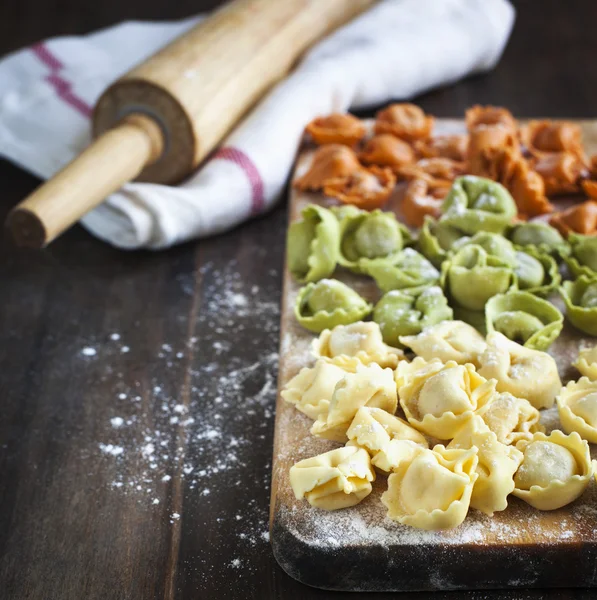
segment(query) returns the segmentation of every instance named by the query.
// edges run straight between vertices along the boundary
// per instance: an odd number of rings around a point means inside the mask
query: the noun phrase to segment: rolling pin
[[[276,82],[288,72],[301,54],[317,40],[371,6],[376,0],[234,0],[109,86],[98,100],[93,113],[93,133],[95,141],[74,160],[12,210],[6,222],[19,246],[44,247],[122,185],[134,179],[165,184],[177,183],[192,172],[255,102]]]

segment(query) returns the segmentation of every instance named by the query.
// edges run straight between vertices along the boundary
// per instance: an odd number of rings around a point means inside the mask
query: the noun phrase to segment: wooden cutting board
[[[315,509],[304,500],[295,500],[289,481],[289,469],[295,462],[338,447],[337,443],[312,437],[309,432],[312,421],[278,396],[276,412],[270,521],[273,550],[278,562],[289,575],[306,584],[324,589],[354,591],[399,591],[534,587],[597,587],[597,486],[594,481],[579,500],[559,510],[542,513],[511,495],[507,510],[490,517],[472,509],[463,524],[454,530],[433,532],[402,526],[388,519],[379,497],[387,487],[387,477],[378,474],[372,494],[355,507],[331,512]],[[279,390],[302,368],[314,364],[309,348],[314,335],[298,325],[292,312],[299,286],[285,270],[281,318]],[[563,332],[550,349],[557,362],[563,382],[580,376],[569,364],[576,356],[580,344],[597,343],[596,338],[583,338],[567,323]],[[380,295],[372,281],[338,269],[335,275],[374,302]],[[297,219],[301,210],[309,202],[326,203],[322,195],[301,193],[293,190],[290,197],[289,221]],[[582,125],[587,153],[597,153],[597,121],[582,121]],[[464,126],[461,120],[438,120],[436,133],[463,132]],[[543,412],[542,419],[548,430],[559,427],[556,407]],[[300,176],[310,165],[312,151],[305,151],[299,155],[295,176]]]

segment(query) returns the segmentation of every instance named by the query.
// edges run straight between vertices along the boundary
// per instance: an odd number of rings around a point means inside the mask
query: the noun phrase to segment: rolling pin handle
[[[141,114],[130,114],[115,127],[102,135],[84,151],[50,180],[43,184],[8,214],[7,224],[17,245],[38,248],[44,247],[89,211],[101,203],[106,197],[137,176],[145,166],[159,160],[164,148],[164,140],[161,128],[153,119]]]

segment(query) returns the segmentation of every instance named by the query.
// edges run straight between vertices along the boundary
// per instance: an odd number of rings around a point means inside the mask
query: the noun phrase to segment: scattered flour
[[[96,356],[97,352],[98,351],[94,348],[90,347],[86,347],[81,350],[81,353],[85,356],[89,357]]]

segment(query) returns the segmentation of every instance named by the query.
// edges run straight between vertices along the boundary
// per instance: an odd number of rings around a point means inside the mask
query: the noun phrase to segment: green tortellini
[[[384,342],[393,346],[400,346],[398,336],[418,334],[425,328],[445,320],[452,320],[453,312],[439,286],[432,286],[415,293],[410,293],[400,290],[390,291],[381,298],[375,307],[373,314],[373,320],[379,324]]]
[[[362,272],[368,264],[391,262],[397,258],[404,245],[410,241],[410,233],[406,227],[399,223],[393,213],[376,210],[371,212],[361,211],[356,214],[346,215],[342,218],[340,230],[340,248],[339,263],[344,266],[358,273]]]
[[[405,248],[392,262],[386,261],[373,261],[363,266],[363,272],[374,278],[379,288],[384,292],[394,290],[417,291],[436,283],[439,279],[439,271],[421,254],[411,248]]]
[[[294,311],[298,322],[308,330],[319,333],[325,329],[332,329],[338,325],[345,325],[361,320],[371,313],[373,306],[352,289],[340,281],[332,279],[323,279],[315,283],[310,283],[299,291],[296,301]]]
[[[526,251],[531,250],[542,253],[565,255],[569,253],[569,246],[557,229],[545,223],[537,222],[527,222],[514,225],[509,231],[508,236],[512,243]]]
[[[294,278],[300,282],[313,282],[331,275],[334,271],[339,258],[340,227],[337,219],[331,211],[327,209],[311,203],[301,211],[302,219],[293,222],[288,229],[287,244],[287,255],[288,267]]]
[[[506,292],[514,283],[514,273],[512,268],[498,258],[487,253],[485,249],[477,245],[466,245],[442,264],[441,284],[448,298],[461,308],[471,311],[482,311],[490,298],[497,294]]]
[[[466,234],[471,235],[479,231],[487,231],[495,233],[503,233],[511,223],[517,212],[516,204],[508,191],[500,184],[488,179],[470,175],[466,175],[455,180],[442,205],[442,214],[440,222],[453,226]]]
[[[564,281],[560,289],[560,292],[566,306],[566,315],[568,319],[574,327],[592,336],[597,336],[597,276],[589,277],[585,275],[581,275],[576,281]]]
[[[557,262],[549,254],[541,253],[530,246],[524,251],[516,251],[516,264],[515,269],[516,283],[519,290],[526,291],[541,296],[547,296],[559,286],[561,279]]]
[[[452,245],[452,251],[455,252],[461,248],[468,245],[476,245],[480,246],[486,251],[488,255],[498,258],[505,264],[511,267],[515,267],[517,261],[515,250],[511,242],[499,234],[481,231],[468,238],[469,237],[462,238]]]
[[[510,339],[528,348],[536,350],[545,351],[558,336],[563,327],[563,316],[553,304],[528,292],[520,291],[512,291],[508,293],[496,295],[488,301],[485,310],[487,334],[497,330]]]
[[[431,217],[426,216],[418,236],[417,248],[435,267],[440,268],[442,263],[447,256],[447,252],[450,250],[454,243],[463,238],[463,234],[459,230],[444,223],[440,223]]]
[[[579,277],[581,275],[585,275],[590,277],[597,276],[597,235],[591,236],[571,233],[567,239],[570,244],[571,252],[570,256],[564,256],[564,259],[575,277]]]
[[[343,205],[333,206],[330,209],[341,225],[345,219],[350,218],[356,216],[360,214],[366,213],[366,211],[360,209],[353,205],[347,204],[341,204]]]

